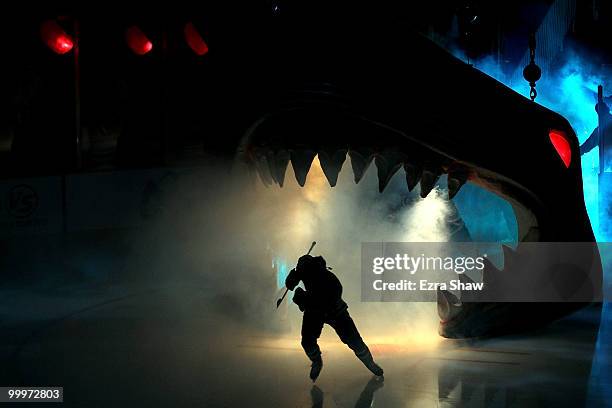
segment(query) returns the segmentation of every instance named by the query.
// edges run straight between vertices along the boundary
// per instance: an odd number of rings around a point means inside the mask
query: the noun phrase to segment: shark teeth
[[[475,292],[469,291],[465,293],[460,293],[460,298],[462,302],[465,302],[476,301],[474,293]],[[474,284],[475,282],[474,280],[470,278],[467,274],[463,273],[462,274],[458,274],[458,278],[462,284]]]
[[[456,196],[460,189],[466,182],[468,178],[466,172],[449,172],[448,177],[447,186],[448,184],[448,199],[452,199]]]
[[[289,152],[283,149],[275,152],[271,150],[268,151],[267,158],[269,170],[272,177],[274,181],[282,187],[284,183],[285,175],[286,171],[290,158]]]
[[[502,247],[504,263],[504,269],[513,266],[517,260],[517,254],[512,248],[507,245],[503,244]]]
[[[407,186],[409,191],[411,191],[415,188],[419,181],[421,177],[422,173],[422,168],[417,165],[409,163],[404,163],[404,167],[406,179]]]
[[[440,319],[444,322],[451,320],[455,317],[461,312],[462,308],[462,304],[456,296],[447,290],[443,290],[437,289],[437,308]]]
[[[421,178],[421,189],[420,194],[422,198],[426,198],[431,191],[435,186],[440,176],[440,172],[432,167],[424,167]]]
[[[406,159],[405,155],[402,154],[395,151],[387,151],[380,155],[376,155],[375,159],[375,163],[378,170],[379,190],[382,193],[396,172],[402,167],[403,163]]]
[[[354,175],[355,184],[359,182],[362,178],[372,162],[374,157],[374,151],[370,149],[360,149],[358,150],[350,150],[348,154],[351,160],[351,164]]]
[[[359,183],[364,177],[373,161],[377,170],[379,192],[384,192],[392,179],[403,166],[406,185],[410,192],[420,183],[420,196],[425,199],[435,187],[443,173],[448,172],[448,199],[454,198],[468,179],[467,172],[461,169],[446,170],[448,166],[442,165],[435,165],[428,162],[422,163],[419,154],[409,157],[398,149],[388,149],[378,152],[373,148],[359,148],[351,149],[342,147],[317,149],[302,147],[287,149],[276,149],[261,147],[250,150],[249,162],[256,170],[265,186],[276,184],[282,187],[285,180],[286,170],[290,161],[297,181],[300,186],[304,187],[315,156],[318,156],[321,167],[331,187],[336,186],[340,172],[348,154],[353,172],[355,183]]]
[[[485,256],[483,260],[482,279],[477,278],[483,285],[482,290],[476,291],[469,290],[452,293],[444,290],[438,290],[437,296],[439,316],[442,322],[448,321],[459,312],[461,308],[471,307],[476,304],[484,305],[489,302],[511,301],[516,298],[516,293],[524,293],[534,288],[525,288],[524,283],[533,280],[529,274],[532,269],[528,267],[529,260],[533,258],[529,253],[529,248],[524,248],[519,244],[515,250],[503,243],[501,247],[503,258],[503,267],[498,268]],[[457,277],[463,285],[472,284],[478,283],[465,273],[461,273]]]
[[[256,171],[264,185],[267,186],[271,185],[274,181],[270,172],[270,168],[268,164],[268,160],[266,152],[260,149],[259,149],[254,152],[253,157],[253,163],[255,167]]]
[[[292,150],[290,154],[290,158],[297,182],[302,187],[305,185],[307,176],[315,156],[316,156],[316,152],[312,150]]]
[[[348,149],[342,149],[340,150],[331,151],[329,150],[320,150],[318,154],[320,163],[323,171],[331,187],[333,187],[336,185],[339,173],[345,160]]]

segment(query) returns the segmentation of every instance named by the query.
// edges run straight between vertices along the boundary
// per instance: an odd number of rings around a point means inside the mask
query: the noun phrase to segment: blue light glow
[[[572,51],[567,51],[565,56],[565,62],[550,72],[543,72],[542,79],[537,82],[538,96],[536,102],[562,115],[569,120],[581,144],[585,141],[598,124],[598,120],[594,105],[597,101],[597,86],[603,82],[602,78],[592,74],[595,69],[583,59]],[[582,165],[584,197],[588,214],[597,240],[603,240],[603,231],[610,227],[606,219],[606,225],[600,225],[598,210],[598,176],[597,171],[599,163],[598,149],[596,148],[581,157]],[[488,57],[473,63],[476,68],[503,83],[528,99],[529,87],[526,81],[512,84],[492,58]]]
[[[272,262],[272,267],[276,272],[277,282],[277,286],[279,289],[285,286],[285,281],[288,274],[289,269],[286,261],[279,257],[275,257]]]

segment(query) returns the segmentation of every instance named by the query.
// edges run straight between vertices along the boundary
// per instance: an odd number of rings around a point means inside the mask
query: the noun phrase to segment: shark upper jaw
[[[336,185],[339,173],[345,161],[350,158],[355,183],[359,183],[368,168],[374,163],[379,181],[378,188],[382,193],[396,172],[404,173],[408,190],[413,190],[419,183],[421,197],[427,197],[442,174],[447,174],[448,198],[452,199],[466,182],[473,183],[500,196],[512,205],[517,219],[519,242],[539,241],[572,242],[594,241],[582,196],[580,165],[577,152],[577,142],[572,129],[561,122],[557,126],[563,129],[574,150],[574,160],[569,168],[565,168],[548,139],[549,129],[543,128],[515,135],[513,142],[496,152],[490,150],[492,146],[482,145],[481,129],[474,127],[464,137],[460,132],[455,136],[464,138],[464,143],[459,144],[447,137],[448,132],[441,132],[439,128],[429,134],[418,133],[412,134],[336,104],[309,103],[290,106],[264,115],[252,125],[242,140],[238,149],[238,157],[256,171],[263,183],[283,186],[290,162],[299,186],[304,186],[312,162],[317,155],[326,178],[332,187]],[[497,140],[488,142],[498,144],[510,137],[498,131]],[[524,143],[533,145],[531,149],[522,148]]]
[[[394,175],[401,169],[405,172],[407,186],[410,191],[420,182],[422,197],[428,196],[441,174],[449,173],[449,196],[454,196],[468,179],[468,169],[461,166],[454,166],[449,159],[405,138],[400,132],[370,119],[345,112],[328,109],[294,108],[271,114],[254,125],[242,141],[238,155],[256,171],[264,184],[284,184],[287,166],[291,162],[297,182],[303,187],[314,156],[318,155],[322,169],[330,185],[335,187],[341,167],[349,156],[355,182],[359,183],[371,164],[375,162],[379,183],[379,191],[383,192]]]

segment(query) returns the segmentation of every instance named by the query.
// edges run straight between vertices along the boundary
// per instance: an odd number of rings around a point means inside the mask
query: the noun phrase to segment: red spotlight
[[[153,43],[149,40],[139,27],[135,26],[132,26],[127,29],[126,34],[126,40],[129,47],[135,54],[140,55],[144,55],[151,51],[153,47]]]
[[[209,49],[207,44],[199,33],[195,26],[190,22],[185,25],[184,30],[185,40],[190,47],[197,55],[202,56],[206,54]]]
[[[74,42],[70,35],[67,34],[58,23],[52,20],[46,20],[41,26],[41,35],[42,39],[51,50],[60,55],[68,53],[74,47]]]

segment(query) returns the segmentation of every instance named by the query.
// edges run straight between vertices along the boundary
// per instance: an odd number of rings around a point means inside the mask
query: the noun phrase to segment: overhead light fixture
[[[137,26],[130,26],[126,31],[126,39],[128,46],[135,54],[140,55],[144,55],[150,52],[153,48],[153,44],[147,37],[141,29]]]
[[[184,32],[185,40],[194,53],[200,56],[207,54],[209,50],[208,45],[200,34],[195,26],[192,22],[185,23]]]
[[[54,52],[61,55],[65,54],[72,50],[74,46],[74,41],[71,36],[67,34],[61,26],[55,20],[48,20],[42,23],[40,31],[43,42]]]

